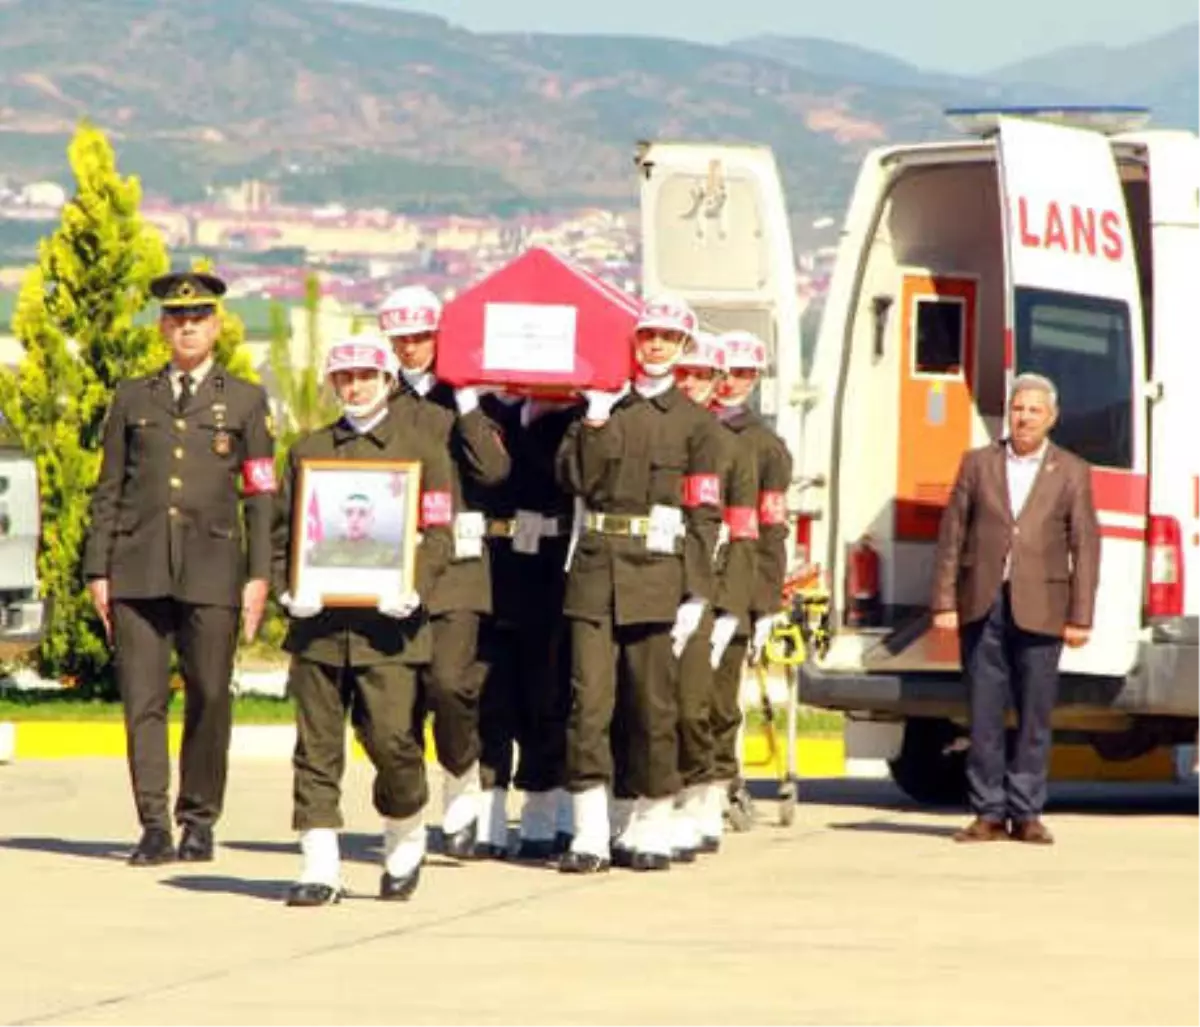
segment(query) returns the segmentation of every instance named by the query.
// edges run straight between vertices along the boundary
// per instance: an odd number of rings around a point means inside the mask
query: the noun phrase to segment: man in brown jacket
[[[1088,463],[1047,441],[1058,414],[1055,384],[1038,374],[1021,374],[1013,383],[1009,411],[1010,438],[965,454],[940,528],[931,607],[936,629],[960,632],[962,663],[970,694],[971,737],[967,768],[969,794],[975,820],[954,837],[959,841],[989,841],[1007,837],[1007,821],[1016,840],[1046,844],[1054,840],[1040,819],[1045,802],[1052,713],[1057,690],[1058,666],[1063,644],[1076,648],[1088,643],[1098,580],[1100,544]],[[1006,766],[1005,713],[1010,692],[1018,717],[1016,748]]]

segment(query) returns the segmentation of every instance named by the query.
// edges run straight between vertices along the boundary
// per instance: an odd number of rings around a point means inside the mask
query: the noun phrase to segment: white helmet
[[[681,332],[689,336],[694,336],[698,328],[698,320],[692,308],[683,300],[669,295],[661,295],[648,299],[644,304],[642,313],[634,330],[659,329]]]
[[[720,337],[710,332],[699,330],[685,346],[684,351],[676,366],[682,368],[710,368],[722,374],[725,370],[725,353]]]
[[[426,285],[400,287],[388,295],[380,305],[377,316],[379,329],[386,336],[394,338],[434,331],[440,324],[442,305],[437,296]]]
[[[685,301],[669,295],[660,295],[647,300],[635,328],[635,333],[655,329],[683,333],[685,340],[693,340],[698,329],[698,320],[693,310]],[[638,360],[642,370],[646,375],[656,378],[669,374],[682,356],[683,347],[680,347],[673,358],[667,362],[651,364]]]
[[[383,336],[376,332],[370,331],[341,338],[332,343],[326,357],[325,368],[326,381],[336,372],[346,370],[365,369],[378,371],[380,376],[380,388],[376,395],[368,402],[357,404],[342,403],[343,411],[353,417],[364,417],[379,407],[381,399],[385,401],[399,375],[399,364],[390,344]]]
[[[767,348],[765,343],[752,332],[744,330],[735,330],[721,335],[721,341],[725,354],[726,370],[747,369],[761,372],[767,369]]]

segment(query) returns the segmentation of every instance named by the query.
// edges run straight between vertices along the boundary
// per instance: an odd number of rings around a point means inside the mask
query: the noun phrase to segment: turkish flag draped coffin
[[[641,302],[547,249],[538,247],[527,251],[455,297],[444,308],[439,333],[435,374],[452,385],[493,385],[536,394],[568,394],[582,389],[619,390],[631,374],[631,338],[640,310]]]

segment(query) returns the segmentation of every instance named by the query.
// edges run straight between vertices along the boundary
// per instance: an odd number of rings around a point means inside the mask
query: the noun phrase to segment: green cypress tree
[[[99,470],[99,452],[105,416],[115,386],[128,377],[149,372],[167,360],[167,349],[154,326],[134,323],[149,299],[149,282],[169,266],[161,236],[139,216],[141,192],[137,177],[120,177],[112,148],[103,132],[85,121],[80,124],[67,150],[76,183],[75,194],[63,209],[60,226],[39,244],[39,261],[24,277],[12,327],[25,352],[17,369],[0,371],[0,411],[23,447],[37,459],[42,510],[42,536],[38,565],[43,593],[52,599],[51,617],[37,658],[41,674],[81,684],[89,693],[112,694],[108,646],[81,579],[80,566],[89,499]]]

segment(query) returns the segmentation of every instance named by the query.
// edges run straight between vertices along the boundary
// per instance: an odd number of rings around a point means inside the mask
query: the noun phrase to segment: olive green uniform
[[[627,727],[628,787],[638,796],[661,799],[679,791],[678,742],[678,661],[672,653],[671,629],[682,601],[689,596],[711,603],[715,597],[712,558],[721,519],[719,484],[722,457],[718,426],[711,416],[673,387],[649,400],[634,392],[617,402],[608,421],[598,427],[579,421],[568,429],[558,456],[559,481],[593,514],[607,515],[603,525],[581,531],[569,570],[564,607],[571,624],[572,702],[568,731],[568,784],[573,793],[614,782],[610,737],[619,671],[626,686],[629,713]],[[669,552],[654,552],[629,521],[647,517],[656,505],[682,511],[682,533]]]
[[[403,558],[402,547],[368,539],[335,538],[321,540],[309,550],[308,559],[309,565],[321,567],[384,567],[398,564]]]
[[[759,534],[757,521],[758,475],[755,450],[743,437],[722,427],[720,434],[724,454],[722,492],[725,501],[724,520],[714,562],[716,589],[714,600],[695,636],[690,640],[681,657],[680,678],[680,770],[685,787],[712,781],[714,752],[712,719],[715,673],[711,663],[711,631],[716,616],[730,613],[738,618],[738,635],[749,633],[749,613],[755,580]]]
[[[758,536],[753,589],[749,598],[749,617],[726,650],[715,674],[712,715],[714,749],[713,780],[726,781],[738,776],[737,732],[741,722],[739,691],[753,621],[780,611],[785,573],[787,528],[785,498],[792,477],[792,458],[783,440],[769,429],[758,416],[747,408],[742,407],[721,419],[724,427],[735,438],[738,448],[752,452],[757,471]]]
[[[114,658],[125,714],[128,760],[139,818],[144,827],[169,829],[169,764],[167,723],[170,657],[174,643],[185,687],[185,709],[176,822],[199,827],[211,826],[222,812],[231,724],[231,679],[243,586],[248,578],[267,580],[270,560],[270,518],[274,445],[265,391],[213,364],[188,399],[175,400],[168,369],[120,384],[113,398],[104,431],[102,465],[91,503],[83,561],[85,579],[109,579]]]
[[[563,610],[565,583],[564,567],[571,526],[572,501],[555,479],[555,457],[568,427],[578,419],[582,405],[549,410],[522,426],[523,401],[508,405],[493,397],[483,397],[488,415],[501,429],[513,466],[508,479],[488,492],[484,502],[489,521],[489,549],[493,587],[492,613],[482,624],[480,652],[487,671],[481,705],[482,787],[507,788],[512,782],[513,742],[520,748],[514,783],[523,791],[539,793],[563,786],[565,775],[566,723],[570,700],[569,641]],[[542,529],[535,535],[527,526],[539,521]]]
[[[485,669],[478,658],[479,618],[491,610],[491,587],[486,548],[481,538],[482,557],[453,558],[426,601],[432,620],[433,659],[420,673],[422,701],[433,714],[435,744],[440,765],[456,777],[466,773],[480,757],[479,703]],[[413,392],[402,377],[392,404],[392,414],[419,422],[422,431],[437,440],[450,457],[455,515],[480,510],[483,490],[502,481],[510,471],[510,459],[497,429],[481,408],[459,417],[452,387],[439,381],[424,398]]]
[[[283,648],[292,654],[287,688],[296,705],[297,737],[294,755],[294,829],[341,828],[340,795],[345,756],[345,713],[349,709],[351,722],[376,771],[373,805],[385,817],[406,818],[420,811],[428,797],[421,732],[416,721],[418,668],[431,660],[431,637],[425,610],[401,621],[371,608],[325,608],[315,616],[291,619]],[[294,532],[304,530],[305,511],[294,508],[300,465],[304,459],[403,460],[421,462],[422,538],[416,550],[415,589],[422,598],[434,594],[449,562],[452,543],[449,525],[452,478],[448,455],[437,439],[390,415],[363,435],[342,420],[301,439],[292,447],[275,506],[272,529],[272,582],[279,595],[291,591]],[[440,520],[429,515],[432,510],[444,511]]]

